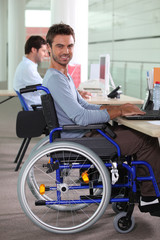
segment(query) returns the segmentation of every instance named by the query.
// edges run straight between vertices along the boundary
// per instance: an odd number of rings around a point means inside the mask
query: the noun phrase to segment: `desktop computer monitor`
[[[108,54],[104,55],[101,55],[99,59],[100,68],[99,79],[101,84],[103,84],[104,88],[104,89],[106,92],[108,94],[110,90],[109,84],[110,72],[110,55]]]
[[[108,95],[110,91],[110,84],[113,89],[116,88],[110,73],[110,55],[108,54],[104,54],[106,55],[100,55],[99,60],[99,64],[91,64],[90,75],[90,80],[87,82],[86,83],[82,83],[81,86],[83,85],[83,89],[86,90],[92,91],[95,90],[99,91],[103,91],[105,95]]]

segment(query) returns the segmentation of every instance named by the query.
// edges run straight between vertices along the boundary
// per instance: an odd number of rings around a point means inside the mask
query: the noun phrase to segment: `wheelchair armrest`
[[[20,93],[23,94],[24,93],[37,91],[37,86],[41,86],[41,84],[37,84],[35,85],[31,85],[27,86],[24,88],[20,89]]]
[[[103,124],[92,124],[90,125],[85,126],[77,125],[65,125],[63,126],[63,130],[82,130],[83,129],[84,130],[89,129],[87,130],[96,129],[102,129],[103,128]]]
[[[63,126],[63,130],[85,130],[89,129],[87,130],[99,129],[106,132],[110,137],[115,138],[116,136],[116,134],[108,127],[111,126],[107,123],[103,123],[105,124],[93,124],[85,126],[75,125],[65,125]]]

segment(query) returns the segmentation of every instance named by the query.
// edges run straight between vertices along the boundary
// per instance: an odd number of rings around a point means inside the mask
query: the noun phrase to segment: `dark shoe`
[[[152,216],[160,217],[160,209],[159,211],[151,212],[150,213],[151,217]]]
[[[152,213],[157,212],[159,211],[160,213],[160,202],[158,198],[154,196],[146,197],[142,197],[141,195],[140,199],[139,206],[140,211],[143,212],[148,212]]]

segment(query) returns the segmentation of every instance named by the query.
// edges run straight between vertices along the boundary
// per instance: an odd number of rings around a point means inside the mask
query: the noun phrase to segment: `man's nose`
[[[64,50],[64,54],[68,54],[69,52],[69,51],[68,47],[66,47],[62,50]]]
[[[49,57],[49,54],[47,50],[45,53],[45,57]]]

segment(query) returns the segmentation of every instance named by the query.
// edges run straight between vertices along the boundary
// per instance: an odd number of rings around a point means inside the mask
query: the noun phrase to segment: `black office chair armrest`
[[[20,93],[23,94],[24,93],[37,91],[37,87],[36,89],[37,86],[41,86],[41,84],[37,84],[35,85],[31,85],[27,86],[24,88],[20,89]]]

